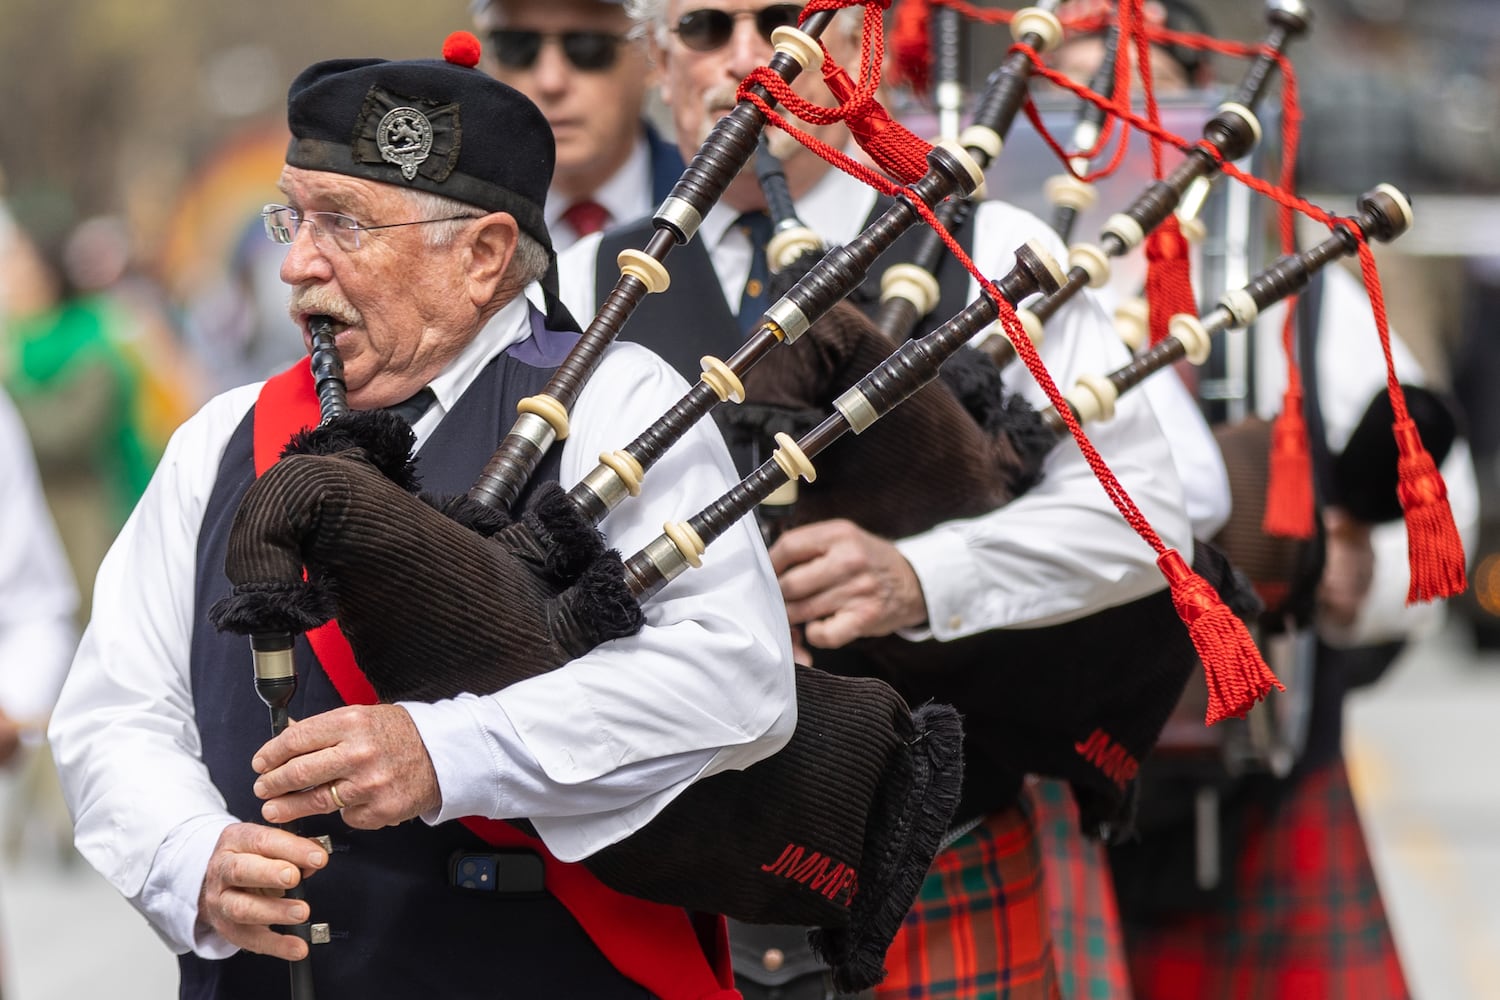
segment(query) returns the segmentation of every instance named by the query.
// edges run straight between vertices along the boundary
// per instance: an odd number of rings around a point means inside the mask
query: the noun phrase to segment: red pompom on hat
[[[446,39],[442,48],[442,54],[445,61],[470,68],[476,67],[480,59],[481,43],[475,35],[465,29],[452,32]]]

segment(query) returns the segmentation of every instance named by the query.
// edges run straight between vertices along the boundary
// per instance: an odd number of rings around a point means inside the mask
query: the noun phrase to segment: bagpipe
[[[830,670],[881,676],[914,702],[930,699],[957,704],[964,710],[968,743],[983,747],[986,762],[1005,762],[1014,772],[1062,776],[1074,784],[1087,825],[1097,829],[1122,819],[1135,766],[1151,749],[1198,658],[1170,594],[1163,592],[1073,622],[1039,629],[1002,629],[947,642],[914,642],[895,635],[858,640],[845,650],[816,650],[816,663]],[[852,446],[830,450],[818,464],[818,483],[787,509],[785,492],[774,493],[776,529],[837,517],[847,518],[882,538],[903,538],[948,520],[990,513],[1034,484],[1058,436],[1025,401],[1004,391],[994,360],[965,346],[997,322],[1000,311],[985,295],[916,344],[938,338],[952,346],[945,384],[927,387]],[[898,263],[885,270],[878,330],[847,305],[831,315],[794,346],[757,366],[744,382],[748,401],[732,413],[731,430],[762,436],[806,431],[830,405],[845,409],[844,395],[881,359],[899,350],[886,328],[894,315],[903,331],[937,300],[937,279],[913,263]],[[1031,60],[1017,52],[992,75],[961,141],[980,163],[998,150],[1025,97]],[[799,231],[779,173],[772,166],[760,171],[775,230]],[[1048,10],[1030,9],[1021,20],[1028,44],[1051,46],[1062,34]],[[973,780],[963,806],[966,815],[1004,805],[982,792],[985,781]],[[768,253],[772,270],[792,267],[782,254]],[[1009,666],[1044,662],[1066,664],[1050,670]],[[886,471],[894,459],[908,474],[893,478]],[[1215,582],[1227,588],[1232,579],[1217,565]],[[1218,711],[1235,697],[1227,693],[1214,707]],[[1062,289],[1046,295],[1058,308]],[[939,218],[953,216],[951,201]]]

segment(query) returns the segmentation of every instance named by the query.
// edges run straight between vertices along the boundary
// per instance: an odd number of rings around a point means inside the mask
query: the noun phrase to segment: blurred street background
[[[314,60],[336,56],[434,57],[448,31],[470,26],[467,0],[420,4],[388,0],[206,4],[172,0],[0,0],[0,89],[7,111],[0,137],[0,322],[55,307],[63,295],[107,296],[120,404],[104,414],[67,407],[65,417],[31,425],[48,495],[86,604],[95,569],[172,428],[213,393],[284,367],[303,350],[277,277],[278,249],[261,236],[258,208],[272,199],[286,141],[282,101],[293,74]],[[1317,19],[1310,35],[1290,48],[1304,109],[1300,189],[1315,204],[1346,213],[1357,194],[1385,181],[1410,194],[1418,220],[1410,233],[1378,254],[1392,320],[1433,376],[1463,404],[1480,485],[1481,531],[1468,594],[1452,602],[1444,628],[1410,646],[1385,678],[1350,697],[1347,740],[1350,768],[1403,961],[1418,1000],[1500,1000],[1500,638],[1500,197],[1500,1],[1480,0],[1308,0]],[[176,964],[145,923],[73,853],[43,759],[0,777],[0,983],[8,1000],[168,998],[176,993]],[[1249,0],[1198,0],[1220,37],[1249,42],[1264,35],[1263,4]],[[980,29],[969,36],[969,73],[980,82],[1010,44],[1005,28]],[[15,377],[7,349],[0,349],[0,384]]]

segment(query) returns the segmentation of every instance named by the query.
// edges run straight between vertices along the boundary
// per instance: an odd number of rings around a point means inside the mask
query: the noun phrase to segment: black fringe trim
[[[868,879],[863,877],[846,928],[817,928],[808,935],[815,952],[831,967],[835,988],[842,993],[856,993],[880,982],[886,975],[883,958],[912,905],[949,828],[959,803],[962,779],[962,723],[958,712],[949,705],[927,704],[911,714],[916,733],[910,745],[912,775],[910,787],[901,802],[890,807],[897,812],[884,823],[872,823],[885,850],[871,865],[867,860]]]
[[[333,455],[352,450],[361,450],[379,471],[404,491],[415,494],[421,489],[413,450],[415,438],[410,426],[400,416],[381,410],[353,411],[316,427],[301,431],[294,435],[282,451],[282,457],[294,454]]]
[[[533,533],[545,555],[544,571],[555,580],[570,580],[576,578],[605,553],[605,545],[599,533],[557,483],[549,482],[537,487],[522,521]]]
[[[1007,480],[1010,491],[1017,496],[1035,486],[1041,477],[1041,465],[1055,443],[1055,438],[1046,428],[1039,413],[1019,394],[1008,392],[1003,385],[1000,369],[989,356],[975,349],[965,347],[960,349],[945,362],[940,370],[940,377],[983,431],[992,436],[1003,435],[1009,439],[1019,458],[1018,468],[1008,471]]]
[[[302,633],[322,625],[337,615],[333,595],[325,588],[306,581],[291,583],[255,583],[236,587],[234,594],[215,603],[209,610],[208,617],[217,630],[249,635],[258,633],[277,632]]]
[[[636,634],[645,625],[645,615],[626,584],[623,561],[617,551],[611,550],[604,553],[582,573],[577,583],[564,594],[562,600],[565,613],[563,635],[559,636],[570,655],[580,656],[603,642]]]
[[[465,494],[450,495],[423,493],[420,498],[431,507],[463,526],[484,537],[489,537],[514,523],[507,512],[472,499]]]

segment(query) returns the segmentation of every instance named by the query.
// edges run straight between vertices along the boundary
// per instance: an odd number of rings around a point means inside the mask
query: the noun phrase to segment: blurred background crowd
[[[171,430],[210,395],[284,367],[303,351],[277,273],[282,249],[263,238],[258,211],[276,196],[275,183],[286,146],[283,103],[287,83],[302,65],[335,55],[428,56],[448,31],[471,25],[465,0],[420,5],[389,0],[196,4],[172,0],[6,0],[0,20],[0,88],[7,109],[0,135],[0,384],[17,406],[79,591],[77,623],[87,621],[91,583],[99,560],[145,485]],[[1500,392],[1500,344],[1491,327],[1500,304],[1500,4],[1482,0],[1310,0],[1317,21],[1309,37],[1291,47],[1305,116],[1300,159],[1303,196],[1334,211],[1349,211],[1357,194],[1383,181],[1410,194],[1418,220],[1412,232],[1379,254],[1393,320],[1434,378],[1462,401],[1480,484],[1482,531],[1468,594],[1453,603],[1463,640],[1482,650],[1500,648]],[[1220,37],[1250,42],[1265,33],[1262,5],[1238,0],[1198,0]],[[967,67],[977,86],[1010,43],[1005,27],[974,27],[969,34]]]

